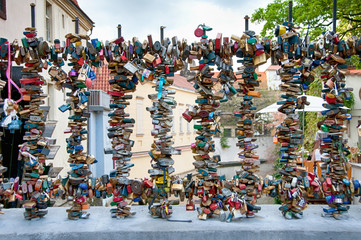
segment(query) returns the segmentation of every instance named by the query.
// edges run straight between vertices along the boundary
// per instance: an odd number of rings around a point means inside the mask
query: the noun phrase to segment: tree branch
[[[344,16],[342,18],[355,22],[361,22],[361,20],[358,20],[354,19]]]
[[[354,27],[349,29],[344,32],[340,33],[340,36],[342,36],[341,39],[345,36],[345,34],[359,28],[361,28],[361,25],[358,25]]]
[[[361,12],[353,14],[343,14],[343,16],[356,16],[361,15]]]

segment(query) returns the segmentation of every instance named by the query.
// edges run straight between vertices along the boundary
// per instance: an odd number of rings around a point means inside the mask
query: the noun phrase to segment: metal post
[[[120,38],[122,36],[121,32],[121,28],[122,28],[121,24],[118,24],[117,28],[118,30],[118,38]]]
[[[31,27],[34,28],[35,28],[35,5],[36,7],[35,3],[32,3],[30,4],[31,8]]]
[[[302,167],[304,167],[304,160],[305,162],[304,157],[304,146],[305,148],[304,144],[304,140],[303,138],[302,147]],[[303,116],[302,123],[303,121],[302,130],[304,134],[305,130],[305,128],[304,130],[305,126],[304,124],[305,122],[305,111],[303,107]]]
[[[336,33],[336,28],[337,14],[336,16],[337,12],[337,0],[333,0],[333,32]]]
[[[245,21],[245,31],[248,31],[249,29],[249,21],[250,17],[247,15],[244,17]]]
[[[293,4],[292,0],[289,1],[289,6],[288,21],[291,22],[292,22],[292,8]]]
[[[163,46],[164,43],[164,28],[167,28],[165,26],[161,26],[160,29],[160,39]]]
[[[76,16],[74,20],[71,21],[75,22],[75,34],[79,34],[79,18],[77,17]]]

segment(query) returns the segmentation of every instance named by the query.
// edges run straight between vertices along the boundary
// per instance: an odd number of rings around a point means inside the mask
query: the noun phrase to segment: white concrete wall
[[[23,32],[25,28],[31,25],[30,5],[31,1],[25,0],[7,0],[6,3],[7,20],[0,18],[0,36],[6,38],[11,42],[15,39],[19,39],[23,36]]]
[[[267,79],[267,85],[269,90],[278,90],[281,83],[280,77],[276,74],[276,70],[269,70],[269,69],[265,71]]]
[[[358,123],[358,120],[361,120],[361,101],[359,93],[361,86],[361,75],[346,75],[346,87],[350,87],[353,88],[353,92],[354,96],[355,104],[352,111],[351,110],[352,118],[349,124],[348,138],[349,140],[349,146],[356,147],[358,143],[359,139],[357,127]]]
[[[0,18],[0,35],[11,41],[22,38],[24,29],[31,26],[31,21],[30,4],[35,3],[36,5],[35,10],[36,18],[35,22],[38,33],[38,37],[46,37],[46,21],[45,17],[46,7],[46,0],[7,0],[6,3],[7,19],[5,20]],[[51,41],[57,38],[65,39],[63,38],[67,33],[75,31],[73,19],[75,15],[76,11],[64,6],[64,2],[60,7],[59,1],[51,0],[47,0],[52,6],[52,28],[53,32]],[[79,29],[80,33],[87,33],[84,27],[81,23]],[[64,15],[64,27],[62,23],[62,15]]]

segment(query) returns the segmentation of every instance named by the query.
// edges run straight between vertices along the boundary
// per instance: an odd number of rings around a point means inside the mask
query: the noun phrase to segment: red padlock
[[[127,62],[128,60],[125,55],[125,53],[123,53],[121,57],[121,59],[123,62]]]
[[[203,29],[202,28],[198,28],[194,31],[194,35],[197,37],[201,37],[203,34]]]
[[[113,198],[113,202],[118,202],[123,201],[123,198],[121,197],[115,197],[117,198]]]
[[[336,97],[332,94],[327,94],[325,98],[326,102],[330,104],[335,104],[336,102]]]
[[[218,208],[218,204],[217,203],[213,203],[208,207],[213,211]]]
[[[215,50],[218,52],[220,50],[222,43],[222,33],[218,33],[216,39]]]
[[[144,185],[148,188],[152,188],[153,186],[153,185],[152,181],[151,181],[147,179],[144,180]]]
[[[207,208],[204,208],[203,211],[204,213],[209,214],[211,213],[211,210]]]
[[[79,203],[84,203],[85,201],[85,199],[83,198],[80,198],[76,199],[76,202]]]
[[[160,57],[156,58],[153,62],[153,67],[155,67],[162,63],[162,61]]]
[[[192,116],[187,114],[187,111],[182,114],[183,118],[185,118],[186,121],[189,122],[191,121],[193,117]]]
[[[131,185],[127,185],[127,189],[128,193],[132,193]]]
[[[194,211],[195,209],[195,205],[193,204],[186,204],[186,211]]]

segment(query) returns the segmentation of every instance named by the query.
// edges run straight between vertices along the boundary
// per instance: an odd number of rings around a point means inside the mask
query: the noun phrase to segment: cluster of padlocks
[[[87,109],[87,104],[90,93],[87,89],[91,84],[92,79],[97,78],[90,66],[99,66],[100,59],[96,50],[97,44],[96,40],[91,43],[87,42],[87,47],[83,46],[82,40],[89,41],[89,37],[85,35],[78,35],[68,34],[66,37],[66,43],[61,45],[60,40],[56,39],[53,46],[50,50],[51,61],[52,65],[49,70],[49,75],[59,89],[66,88],[71,91],[66,93],[68,97],[65,104],[59,107],[60,112],[71,111],[69,118],[68,127],[64,132],[66,134],[71,134],[67,139],[67,153],[69,153],[68,162],[71,168],[68,174],[68,180],[65,186],[65,191],[67,191],[67,200],[72,202],[72,207],[67,210],[69,219],[88,218],[90,215],[83,210],[88,208],[89,188],[90,165],[96,162],[95,158],[87,154],[81,142],[87,139],[87,122],[90,115]],[[68,66],[72,66],[68,74],[61,69],[67,59],[69,61]]]
[[[241,58],[236,62],[240,62],[243,65],[237,73],[240,77],[238,81],[239,90],[238,88],[239,96],[244,99],[242,100],[238,111],[234,113],[234,116],[241,119],[237,122],[236,134],[238,141],[237,145],[242,151],[238,153],[240,160],[242,169],[236,172],[232,184],[235,191],[244,200],[240,208],[240,213],[244,214],[248,217],[253,217],[256,212],[260,210],[260,207],[255,206],[257,198],[260,198],[262,189],[262,179],[256,175],[260,164],[259,157],[255,152],[258,146],[255,142],[253,126],[254,126],[254,112],[256,108],[253,104],[252,99],[260,97],[260,93],[254,90],[259,86],[258,75],[256,72],[256,68],[260,65],[265,63],[268,57],[265,52],[265,48],[258,37],[253,31],[247,31],[240,37],[233,35],[232,39],[239,43],[239,47],[236,52],[236,57]]]
[[[108,93],[111,97],[111,103],[109,107],[114,110],[107,115],[110,117],[108,131],[108,137],[112,139],[112,145],[113,161],[115,164],[115,176],[114,187],[107,180],[107,184],[114,191],[108,190],[110,195],[113,193],[114,197],[111,205],[117,207],[111,210],[111,215],[116,218],[129,216],[135,214],[130,211],[127,200],[131,192],[132,194],[140,194],[138,187],[137,182],[132,183],[131,179],[128,179],[130,170],[133,165],[130,161],[132,156],[131,149],[135,142],[130,139],[135,120],[130,117],[129,113],[124,112],[129,103],[129,101],[132,97],[131,93],[136,90],[136,85],[141,80],[133,76],[135,70],[127,66],[131,66],[130,61],[132,60],[133,50],[126,46],[123,38],[121,36],[112,43],[106,42],[103,49],[106,60],[109,62],[108,68],[112,77],[109,81],[111,88]],[[130,186],[136,186],[135,188]]]
[[[286,219],[300,218],[307,205],[303,193],[322,192],[330,206],[324,213],[338,217],[349,209],[344,204],[350,203],[351,197],[360,195],[360,183],[356,180],[347,180],[346,173],[348,150],[342,136],[344,130],[343,121],[351,117],[343,107],[344,101],[350,98],[350,88],[346,88],[342,69],[345,62],[344,58],[361,52],[361,41],[353,38],[340,41],[335,33],[326,32],[317,43],[303,44],[293,23],[287,22],[276,28],[277,41],[262,40],[252,31],[247,31],[240,37],[233,35],[231,39],[218,34],[215,40],[208,39],[207,32],[213,29],[204,25],[199,25],[194,34],[202,40],[190,45],[175,38],[153,42],[151,35],[142,43],[135,38],[127,44],[122,37],[104,44],[96,39],[90,40],[87,35],[67,34],[65,44],[56,39],[52,46],[36,37],[36,30],[32,28],[25,29],[21,47],[16,41],[11,44],[2,40],[1,58],[19,64],[25,63],[21,78],[23,100],[30,102],[20,111],[14,101],[7,101],[5,110],[10,117],[6,125],[10,130],[19,129],[21,123],[17,114],[26,120],[24,126],[26,133],[19,154],[26,164],[21,184],[18,178],[11,182],[3,183],[5,197],[18,199],[24,202],[26,220],[44,216],[51,197],[61,196],[74,204],[67,210],[69,219],[88,218],[89,214],[82,210],[88,208],[88,198],[113,196],[111,216],[120,218],[131,215],[129,203],[142,201],[150,203],[150,215],[166,218],[173,212],[167,198],[172,192],[188,198],[187,210],[195,210],[193,196],[200,198],[199,218],[204,220],[214,215],[220,215],[221,219],[231,221],[237,212],[250,218],[261,208],[255,205],[262,191],[282,201],[281,210]],[[263,180],[256,175],[260,163],[254,151],[257,147],[253,134],[254,107],[252,99],[261,95],[254,89],[259,85],[256,67],[266,62],[269,57],[282,67],[277,71],[282,81],[280,88],[283,92],[279,110],[287,116],[283,123],[277,127],[277,138],[281,145],[281,162],[284,166],[278,171],[282,176],[279,181],[269,177]],[[110,176],[105,175],[98,179],[91,177],[89,166],[97,161],[88,155],[82,145],[87,135],[86,127],[89,116],[86,105],[90,94],[87,89],[96,77],[91,67],[99,67],[105,58],[109,64],[111,90],[107,92],[111,96],[109,128],[108,136],[112,139],[112,151],[116,172]],[[67,103],[59,107],[60,112],[72,111],[66,132],[71,134],[67,141],[68,162],[71,168],[67,179],[53,181],[47,176],[49,169],[44,163],[49,152],[49,140],[43,137],[44,123],[43,110],[38,108],[46,97],[41,87],[46,82],[38,73],[50,66],[48,72],[58,89],[69,88]],[[177,179],[170,176],[174,171],[172,155],[181,153],[173,145],[171,132],[172,122],[172,110],[176,105],[174,98],[175,91],[167,88],[174,83],[170,77],[177,71],[181,69],[198,94],[196,105],[188,108],[182,116],[188,121],[197,121],[194,126],[198,135],[191,147],[194,154],[196,173],[195,178]],[[303,142],[303,133],[300,128],[296,109],[302,109],[308,101],[302,96],[317,74],[321,74],[324,84],[323,92],[327,110],[321,113],[326,117],[321,129],[324,133],[321,143],[324,177],[321,182],[302,168],[297,166],[298,145]],[[147,108],[151,115],[153,126],[152,135],[155,139],[149,154],[152,159],[152,167],[149,171],[151,179],[129,179],[133,142],[130,138],[134,121],[125,110],[138,83],[154,79],[156,92],[148,95],[154,105]],[[240,118],[237,124],[238,145],[241,150],[239,156],[242,168],[230,182],[217,174],[217,166],[221,157],[209,155],[216,150],[212,137],[220,131],[220,114],[217,110],[219,104],[233,97],[243,98],[235,116]],[[233,54],[243,66],[234,72],[232,66]],[[67,60],[72,68],[67,74],[62,68]],[[239,89],[232,86],[237,80]],[[214,67],[220,72],[214,75]],[[199,59],[199,66],[194,62]]]
[[[311,46],[301,50],[300,41],[293,23],[287,22],[277,27],[275,34],[278,42],[270,47],[275,60],[281,67],[277,72],[282,82],[279,89],[284,92],[281,96],[282,100],[277,102],[280,106],[277,110],[287,115],[286,119],[276,128],[276,136],[281,146],[281,157],[280,161],[284,165],[279,171],[282,180],[278,189],[278,196],[282,203],[280,209],[285,217],[289,219],[294,218],[302,218],[303,212],[307,205],[302,195],[302,191],[309,186],[306,170],[297,166],[297,162],[298,152],[297,154],[298,145],[303,143],[303,131],[299,126],[299,120],[296,110],[304,107],[305,102],[304,97],[300,97],[304,91],[308,90],[308,85],[312,83],[314,77],[309,73],[312,63],[308,57]]]
[[[347,177],[347,171],[350,167],[346,157],[350,153],[346,145],[347,140],[343,139],[343,132],[348,129],[344,126],[344,122],[353,117],[348,113],[347,109],[343,107],[345,101],[351,99],[350,93],[353,89],[346,87],[345,80],[345,69],[347,67],[345,58],[349,57],[357,52],[360,53],[361,49],[361,41],[351,37],[347,41],[343,40],[339,40],[337,34],[330,32],[326,32],[320,39],[315,46],[315,57],[319,51],[325,56],[322,60],[322,68],[321,77],[323,84],[323,99],[327,102],[322,105],[327,109],[321,113],[325,116],[321,130],[323,133],[320,140],[321,158],[323,162],[323,189],[326,200],[330,208],[324,209],[325,215],[331,215],[336,218],[340,218],[342,213],[347,212],[349,207],[342,204],[348,204],[352,201],[354,194],[358,195],[359,183],[357,180],[349,180]]]
[[[173,37],[171,41],[167,38],[160,42],[157,41],[153,43],[152,38],[149,34],[146,44],[144,59],[149,71],[154,75],[156,79],[154,87],[156,92],[148,94],[148,98],[153,101],[153,106],[147,108],[152,119],[153,128],[151,134],[154,138],[149,155],[152,160],[151,169],[147,170],[151,178],[154,183],[153,188],[152,195],[150,199],[150,213],[152,216],[166,218],[172,214],[172,208],[169,203],[168,199],[171,189],[171,175],[175,170],[173,166],[174,162],[171,155],[179,155],[181,151],[172,147],[174,143],[172,138],[171,131],[173,124],[173,109],[175,109],[177,104],[174,98],[175,91],[168,88],[173,85],[174,79],[169,77],[174,76],[174,72],[179,70],[183,67],[180,60],[181,48],[177,46],[182,44],[178,41],[177,37]],[[153,204],[158,201],[160,204]]]
[[[37,38],[36,30],[33,28],[27,28],[24,32],[25,37],[21,39],[22,46],[19,46],[16,41],[13,45],[15,52],[14,60],[19,64],[25,63],[20,81],[23,85],[22,94],[24,94],[23,100],[27,102],[23,109],[19,114],[25,120],[24,124],[25,134],[23,138],[25,142],[20,145],[19,154],[19,158],[24,161],[24,169],[21,184],[18,177],[14,182],[14,189],[20,189],[17,191],[23,194],[21,195],[10,194],[24,201],[25,210],[24,215],[25,219],[29,219],[41,217],[47,214],[48,201],[51,199],[48,193],[50,181],[47,175],[46,157],[50,151],[49,148],[49,142],[42,135],[45,123],[44,115],[44,111],[39,108],[43,103],[47,95],[43,93],[42,86],[47,82],[37,73],[42,71],[44,54],[38,50],[42,47]]]

